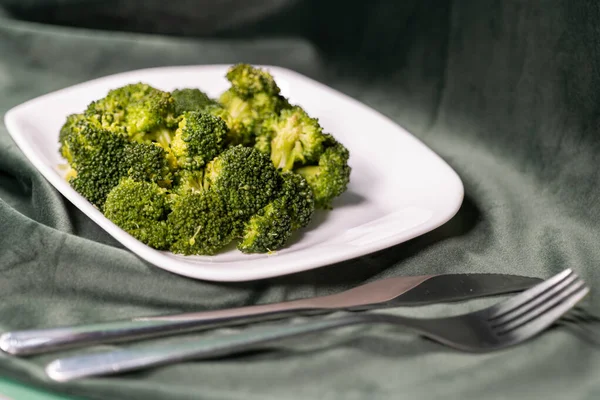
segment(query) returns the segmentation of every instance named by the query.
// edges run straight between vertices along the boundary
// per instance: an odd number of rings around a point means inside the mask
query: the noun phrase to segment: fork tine
[[[543,302],[539,302],[536,306],[524,313],[513,319],[504,323],[498,324],[491,327],[500,334],[503,334],[519,327],[536,318],[574,294],[586,286],[582,280],[578,280],[572,285],[570,285]]]
[[[546,328],[551,325],[563,315],[571,309],[589,293],[590,289],[586,286],[584,286],[551,309],[525,324],[510,332],[509,332],[515,339],[520,341],[532,337]]]
[[[518,318],[547,301],[558,294],[565,289],[569,287],[579,280],[580,280],[574,272],[562,281],[547,290],[541,294],[528,301],[522,303],[516,307],[499,315],[494,315],[489,318],[496,326],[502,325]]]
[[[574,272],[570,269],[566,269],[553,277],[513,297],[490,308],[488,312],[492,318],[496,318],[506,313],[511,311],[517,307],[543,293],[554,286],[558,284],[568,277]]]

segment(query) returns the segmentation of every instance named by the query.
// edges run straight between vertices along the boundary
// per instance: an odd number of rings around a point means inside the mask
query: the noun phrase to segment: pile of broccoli
[[[239,250],[245,253],[266,253],[282,248],[294,231],[308,225],[316,209],[332,209],[332,200],[346,191],[350,178],[349,151],[330,134],[324,132],[317,119],[309,116],[302,107],[292,104],[284,97],[269,71],[246,64],[235,64],[225,74],[231,86],[217,99],[213,99],[197,88],[184,88],[166,92],[144,83],[136,83],[113,89],[103,98],[93,102],[81,113],[68,116],[59,133],[60,152],[70,166],[66,178],[72,187],[117,225],[142,242],[156,249],[186,255],[214,255],[235,240]]]

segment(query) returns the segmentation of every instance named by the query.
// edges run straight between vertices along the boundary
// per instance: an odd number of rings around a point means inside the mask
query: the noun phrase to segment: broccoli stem
[[[294,172],[300,175],[301,175],[308,180],[309,178],[317,176],[320,172],[320,167],[318,166],[307,166],[296,169]]]

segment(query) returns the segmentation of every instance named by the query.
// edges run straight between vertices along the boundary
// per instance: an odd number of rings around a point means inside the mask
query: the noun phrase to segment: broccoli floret
[[[283,110],[278,117],[273,117],[264,122],[264,135],[269,135],[265,140],[270,139],[270,148],[271,160],[276,167],[286,171],[292,170],[295,167],[316,162],[323,151],[323,144],[326,138],[317,119],[310,117],[300,106],[295,106],[291,108]]]
[[[204,191],[203,182],[204,170],[202,169],[200,170],[181,170],[177,171],[175,175],[175,179],[171,191],[176,194],[183,195],[192,193],[196,193]]]
[[[101,128],[84,120],[79,120],[76,125],[76,129],[71,127],[70,133],[64,133],[63,137],[64,143],[63,147],[68,149],[67,155],[71,160],[70,166],[74,169],[68,175],[68,180],[73,188],[98,208],[101,209],[108,193],[119,181],[123,177],[127,175],[129,167],[124,161],[124,153],[127,142],[125,137]]]
[[[137,180],[144,180],[158,183],[162,186],[168,187],[171,179],[171,173],[163,149],[154,144],[145,144],[129,141],[127,137],[101,127],[84,115],[77,114],[67,118],[67,122],[63,125],[59,139],[61,146],[61,153],[68,161],[72,169],[68,174],[71,186],[98,208],[102,209],[106,197],[112,188],[117,185],[121,178],[129,176]]]
[[[137,181],[130,178],[125,178],[109,192],[104,207],[104,214],[107,218],[137,239],[151,247],[161,250],[167,249],[169,245],[168,238],[168,227],[166,221],[170,211],[166,190],[160,187],[156,183]]]
[[[172,180],[172,172],[168,162],[167,153],[162,147],[154,143],[140,143],[134,142],[126,144],[124,154],[123,161],[129,168],[127,172],[128,176],[135,180],[155,182],[162,187],[170,187]]]
[[[287,99],[260,94],[248,99],[243,99],[230,89],[222,94],[219,99],[221,106],[211,106],[207,108],[207,112],[220,117],[226,122],[230,130],[230,134],[228,138],[229,145],[236,145],[241,144],[247,146],[253,145],[255,138],[261,135],[264,121],[270,118],[276,117],[281,110],[285,107],[289,107]]]
[[[351,168],[348,164],[349,156],[349,151],[340,143],[336,141],[328,134],[327,139],[328,146],[319,158],[318,165],[304,166],[293,171],[301,175],[306,179],[312,190],[315,198],[315,207],[322,209],[332,209],[331,203],[334,198],[342,194],[347,188],[350,178]]]
[[[65,158],[72,168],[76,167],[78,158],[85,153],[85,148],[87,144],[86,134],[86,130],[93,129],[98,129],[94,127],[90,127],[88,122],[83,114],[70,114],[67,118],[60,130],[59,137],[60,153]]]
[[[257,150],[251,147],[246,147],[239,145],[227,149],[207,165],[204,178],[204,186],[219,192],[230,209],[239,220],[245,220],[262,208],[276,195],[280,187],[280,178],[276,170],[268,158]]]
[[[164,92],[157,89],[150,88],[144,97],[127,105],[127,112],[126,125],[128,134],[135,138],[141,136],[145,139],[158,140],[163,135],[166,128],[171,128],[175,126],[176,120],[174,113],[175,108],[174,100],[168,92]]]
[[[170,93],[162,91],[144,83],[127,84],[119,88],[110,90],[107,96],[90,104],[85,113],[90,120],[111,131],[125,134],[135,141],[157,141],[165,148],[170,141],[170,128],[176,126],[177,120],[175,114],[175,101]]]
[[[246,146],[252,144],[254,140],[254,131],[257,123],[258,115],[252,108],[251,103],[239,97],[230,90],[223,93],[219,100],[222,107],[210,107],[209,112],[222,118],[227,124],[230,130],[230,134],[228,138],[229,145],[233,146],[241,144]]]
[[[175,99],[175,111],[177,115],[179,115],[186,111],[203,111],[208,106],[217,104],[215,100],[211,99],[207,94],[200,90],[195,88],[185,88],[183,89],[177,89],[171,92],[172,97]]]
[[[78,168],[74,173],[70,175],[69,183],[75,190],[89,201],[96,207],[102,211],[106,197],[112,188],[118,184],[120,178],[126,176],[126,171],[117,164],[113,164],[119,160],[113,160],[107,156],[104,157],[96,155],[91,157],[91,160]]]
[[[255,148],[262,153],[266,155],[270,158],[271,152],[271,141],[272,139],[271,134],[268,130],[267,132],[262,132],[258,134],[255,138],[254,148]]]
[[[292,219],[288,213],[285,200],[282,198],[278,198],[263,208],[258,213],[251,217],[244,227],[243,236],[237,247],[241,251],[245,253],[262,253],[274,251],[284,246],[291,235],[292,231]]]
[[[278,197],[250,218],[243,227],[242,238],[237,247],[241,251],[245,253],[259,253],[270,252],[283,247],[290,237],[294,230],[307,226],[312,218],[315,209],[312,191],[305,178],[292,172],[281,172],[282,184]]]
[[[277,114],[283,109],[291,107],[287,99],[280,95],[280,90],[273,78],[268,72],[250,66],[246,64],[239,64],[229,69],[226,76],[232,86],[219,97],[219,102],[228,113],[220,116],[227,122],[231,132],[230,145],[238,145],[253,146],[256,136],[260,135],[263,121]]]
[[[246,99],[258,93],[265,93],[272,96],[280,94],[280,90],[274,79],[270,73],[264,70],[252,66],[248,64],[238,64],[229,68],[226,74],[226,78],[231,82],[232,88],[240,97]]]
[[[284,109],[292,108],[292,106],[285,97],[280,96],[269,95],[265,93],[257,93],[250,99],[250,103],[253,110],[257,113],[259,118],[263,120],[273,114],[277,115]]]
[[[294,230],[305,227],[308,225],[312,218],[315,208],[314,196],[311,188],[304,177],[293,172],[282,172],[281,175],[283,181],[281,190],[279,196],[284,202],[285,207],[291,219],[292,229]]]
[[[126,88],[112,89],[104,98],[91,102],[86,109],[84,113],[88,120],[99,127],[119,134],[128,135],[125,124],[126,114],[126,105],[130,102]]]
[[[221,197],[215,191],[207,190],[198,193],[176,196],[172,202],[172,211],[168,217],[170,252],[186,255],[214,255],[233,239],[233,225],[225,203]]]
[[[180,168],[196,170],[202,167],[223,151],[228,130],[226,123],[221,118],[208,114],[201,113],[197,111],[188,111],[183,113],[170,148]]]

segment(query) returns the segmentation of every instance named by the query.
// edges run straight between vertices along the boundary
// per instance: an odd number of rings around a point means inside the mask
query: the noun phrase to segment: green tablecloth
[[[341,264],[281,278],[232,284],[196,281],[177,276],[147,264],[123,248],[55,191],[21,154],[3,126],[0,130],[0,330],[91,322],[142,315],[229,307],[325,294],[385,275],[445,272],[497,271],[546,277],[571,266],[596,288],[600,286],[600,195],[598,166],[600,153],[600,8],[595,1],[474,0],[336,1],[296,0],[160,1],[2,0],[0,11],[0,112],[38,95],[104,75],[152,66],[245,62],[281,65],[298,71],[359,99],[403,125],[438,153],[462,176],[467,196],[458,214],[446,225],[409,243]],[[482,356],[459,353],[390,327],[373,326],[282,344],[283,351],[247,355],[221,360],[185,363],[122,376],[57,384],[46,379],[41,367],[55,355],[22,359],[0,356],[0,376],[57,393],[96,399],[303,399],[406,398],[511,399],[526,398],[597,399],[600,395],[600,353],[567,331],[556,329],[523,346]],[[600,304],[596,289],[589,298],[592,307]],[[440,314],[447,310],[435,307],[428,311]]]

